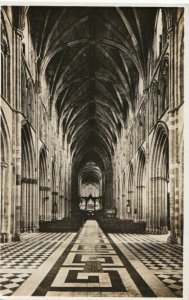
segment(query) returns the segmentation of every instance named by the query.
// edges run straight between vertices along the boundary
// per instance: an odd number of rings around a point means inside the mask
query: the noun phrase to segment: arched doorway
[[[27,123],[22,126],[21,133],[21,138],[22,160],[22,172],[21,195],[21,232],[31,232],[35,231],[38,223],[36,203],[35,204],[36,195],[35,190],[37,181],[35,179],[35,165],[34,148],[32,136],[30,128]]]
[[[46,149],[43,147],[41,148],[39,159],[39,207],[40,211],[39,218],[40,221],[47,221],[48,211],[48,207],[49,199],[48,192],[49,190],[47,176],[47,156]]]
[[[168,217],[169,215],[168,210],[169,202],[168,204],[169,198],[168,193],[169,171],[169,163],[168,140],[168,130],[166,126],[162,123],[158,123],[154,134],[150,156],[151,174],[151,205],[150,209],[151,209],[150,217],[151,229],[153,233],[166,233],[168,230]]]
[[[146,183],[145,161],[145,154],[144,149],[141,148],[139,149],[138,158],[137,177],[136,180],[136,188],[137,214],[137,219],[140,221],[145,221],[146,219],[146,195],[145,191]]]

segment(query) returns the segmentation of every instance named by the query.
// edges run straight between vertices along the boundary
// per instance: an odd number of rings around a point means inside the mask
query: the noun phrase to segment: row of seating
[[[42,232],[77,232],[81,227],[83,223],[81,218],[65,218],[61,220],[43,221],[41,221],[39,225],[39,231]]]
[[[107,233],[145,233],[146,225],[146,223],[142,221],[138,222],[134,222],[133,220],[123,220],[116,218],[108,218],[103,216],[97,215],[96,216],[88,217],[89,218],[95,218],[98,222],[103,231]],[[42,232],[76,232],[80,229],[87,218],[83,216],[83,218],[78,216],[74,216],[74,218],[65,218],[61,220],[45,221],[40,221],[39,231]]]
[[[116,218],[100,218],[99,217],[98,222],[103,231],[107,233],[140,233],[144,234],[145,232],[146,226],[146,222],[141,221],[139,222],[135,222],[132,220],[123,220]]]

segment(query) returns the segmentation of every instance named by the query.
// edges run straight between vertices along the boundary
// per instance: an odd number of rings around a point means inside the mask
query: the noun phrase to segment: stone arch
[[[39,219],[40,221],[44,221],[48,220],[48,213],[49,199],[48,190],[49,192],[48,182],[48,178],[47,171],[48,173],[47,162],[47,151],[45,147],[43,145],[40,150],[39,159]]]
[[[145,168],[146,162],[146,158],[144,149],[141,147],[138,152],[138,161],[136,173],[136,193],[137,211],[137,219],[141,221],[147,220],[146,219],[146,195],[145,191],[146,185],[146,166]]]
[[[6,242],[11,240],[11,221],[10,223],[11,217],[10,219],[11,211],[11,188],[10,190],[11,184],[11,152],[10,135],[7,122],[5,117],[3,111],[1,111],[1,117],[0,115],[1,121],[0,131],[1,135],[1,195],[0,214],[1,218],[0,227],[0,238],[1,242]]]
[[[22,157],[21,161],[22,165],[21,191],[21,232],[32,232],[37,230],[37,224],[38,220],[36,220],[36,206],[35,197],[36,185],[37,181],[35,178],[35,154],[33,140],[31,130],[28,123],[23,123],[21,131],[21,145]]]
[[[169,153],[168,146],[169,148],[168,137],[168,128],[163,122],[159,122],[157,125],[153,136],[152,145],[150,152],[150,164],[151,168],[150,172],[151,176],[151,204],[149,208],[151,212],[151,216],[150,221],[151,222],[150,227],[153,233],[166,233],[168,229],[168,222],[169,222],[168,218],[169,214],[168,207],[169,203],[168,202],[168,193],[169,171]]]

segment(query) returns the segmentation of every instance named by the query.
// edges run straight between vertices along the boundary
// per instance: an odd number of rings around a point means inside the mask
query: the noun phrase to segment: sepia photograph
[[[183,5],[154,5],[149,3],[145,5],[107,5],[76,5],[48,3],[33,4],[1,5],[1,139],[0,261],[0,299],[12,299],[41,298],[59,299],[67,297],[85,297],[178,298],[189,299],[189,295],[184,294],[183,282],[185,245],[185,221],[186,215],[184,173],[184,114],[185,44],[185,19],[187,8]]]

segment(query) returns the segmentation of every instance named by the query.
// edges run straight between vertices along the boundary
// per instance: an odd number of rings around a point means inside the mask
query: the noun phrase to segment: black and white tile
[[[59,296],[63,297],[67,296],[116,297],[155,297],[161,295],[165,292],[169,297],[182,297],[182,247],[175,245],[170,245],[165,242],[162,237],[148,235],[124,234],[117,234],[105,235],[95,220],[88,220],[78,234],[64,233],[39,233],[24,235],[21,242],[15,243],[3,244],[1,248],[2,254],[0,284],[0,293],[4,296],[18,295],[39,296]],[[140,271],[139,267],[147,273],[144,281],[144,274]],[[157,285],[154,290],[153,286],[154,281]],[[40,268],[47,271],[40,273]],[[48,266],[51,260],[51,267]],[[27,287],[29,287],[30,293],[28,292]],[[133,257],[129,256],[131,252]]]
[[[183,265],[183,246],[177,245],[167,244],[161,237],[144,235],[119,234],[119,236],[122,241],[126,246],[148,269],[152,270],[155,275],[174,293],[176,297],[182,297],[183,291],[183,277],[182,273]]]
[[[4,272],[0,273],[0,294],[3,296],[10,296],[30,275],[31,274],[25,273],[2,273]]]

